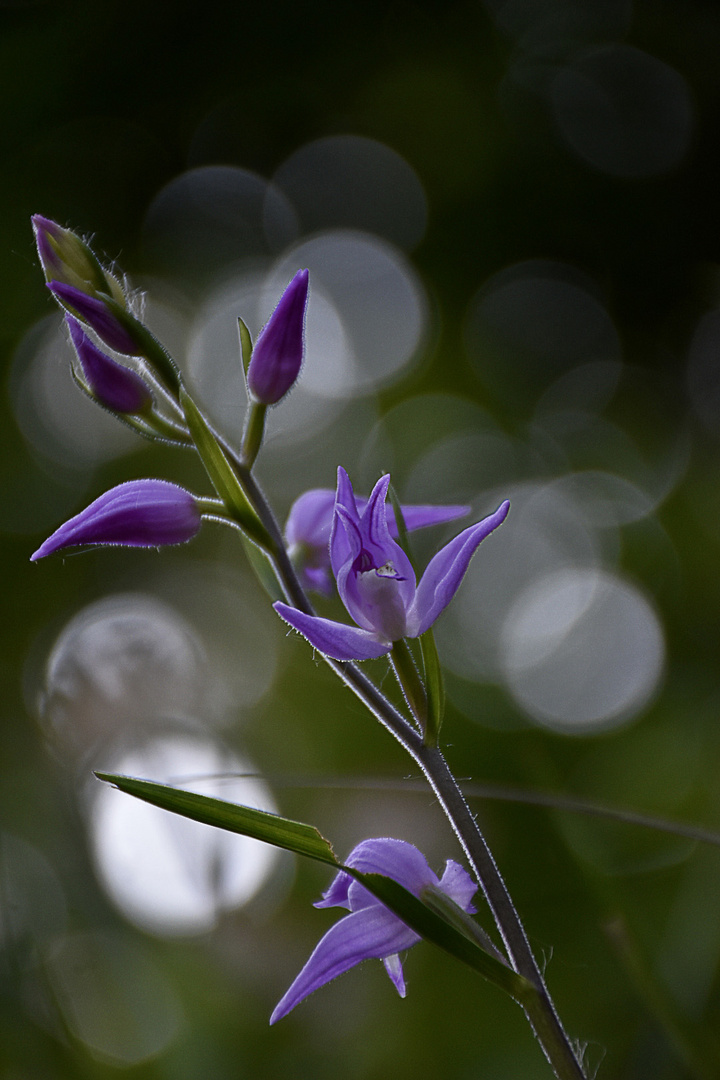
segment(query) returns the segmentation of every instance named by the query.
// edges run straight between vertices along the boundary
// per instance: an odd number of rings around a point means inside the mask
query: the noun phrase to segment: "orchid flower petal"
[[[429,563],[417,588],[414,601],[408,613],[408,635],[413,637],[421,635],[432,625],[452,599],[460,585],[471,559],[480,543],[505,520],[510,506],[509,501],[504,501],[495,513],[463,531],[439,551]]]
[[[405,998],[406,994],[406,988],[402,963],[399,955],[396,953],[383,959],[383,964],[388,975],[401,998]]]
[[[390,877],[417,896],[422,888],[430,884],[438,884],[437,876],[430,867],[424,855],[413,845],[408,842],[392,838],[373,838],[362,842],[355,847],[346,860],[346,865],[365,873],[375,873]]]
[[[344,907],[350,910],[349,893],[349,889],[353,882],[352,876],[343,871],[336,875],[328,889],[322,895],[322,899],[314,903],[313,907],[322,908],[336,906]]]
[[[338,534],[337,521],[341,522],[345,531],[348,555],[339,567],[336,561],[339,548],[336,541],[332,555],[339,594],[348,612],[357,624],[384,640],[394,641],[406,635],[406,614],[415,594],[415,575],[407,555],[390,536],[387,523],[385,500],[390,479],[388,474],[377,482],[363,512],[356,520],[341,494],[341,479],[339,474],[338,497],[336,501],[334,535]]]
[[[402,505],[401,510],[407,532],[412,532],[419,529],[450,522],[469,513],[471,508],[467,505]],[[393,506],[386,506],[386,514],[390,536],[394,539],[397,538],[398,532]]]
[[[285,536],[288,546],[300,545],[327,550],[330,539],[335,493],[332,489],[312,489],[303,493],[293,504],[289,513],[285,527]]]
[[[336,509],[332,521],[330,541],[330,557],[333,572],[336,578],[349,557],[351,549],[347,534],[347,526],[341,523],[341,517],[337,512],[340,507],[345,510],[345,521],[352,521],[359,526],[359,515],[351,483],[345,469],[339,466],[337,472],[337,489],[334,505]]]
[[[477,909],[472,903],[472,899],[477,892],[478,886],[455,860],[447,860],[445,869],[437,887],[468,913],[475,914]]]
[[[291,626],[302,634],[314,648],[333,659],[341,661],[364,660],[379,657],[389,652],[392,644],[379,641],[377,636],[366,630],[315,616],[308,615],[290,606],[278,601],[273,606],[277,613]]]
[[[347,915],[334,925],[321,939],[305,965],[275,1009],[270,1019],[271,1025],[286,1015],[301,1001],[318,988],[342,974],[363,960],[372,958],[381,959],[394,955],[418,942],[420,938],[386,908],[379,903]]]

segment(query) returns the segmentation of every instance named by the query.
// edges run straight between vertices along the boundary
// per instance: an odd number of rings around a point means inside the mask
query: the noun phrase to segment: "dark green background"
[[[529,405],[497,398],[465,360],[460,327],[471,296],[491,274],[524,259],[552,259],[572,265],[594,280],[622,338],[628,377],[608,413],[641,449],[684,431],[691,447],[687,471],[656,515],[668,542],[637,525],[625,529],[619,568],[653,598],[666,633],[668,657],[662,690],[633,725],[606,735],[569,738],[536,730],[502,691],[475,686],[473,709],[493,722],[476,724],[451,708],[445,729],[452,766],[475,781],[569,794],[720,829],[720,634],[718,441],[695,416],[685,391],[686,354],[699,317],[718,304],[720,116],[720,15],[712,2],[636,2],[625,31],[559,34],[565,5],[545,3],[558,43],[542,61],[559,65],[577,48],[620,38],[678,70],[689,85],[695,116],[691,144],[677,169],[647,178],[614,177],[586,165],[562,143],[542,94],[499,92],[517,49],[481,3],[353,3],[103,3],[0,3],[0,322],[6,373],[21,337],[51,310],[34,252],[29,216],[36,211],[94,236],[97,248],[131,275],[149,271],[140,235],[144,214],[157,189],[190,166],[231,163],[270,176],[290,153],[315,137],[350,133],[384,141],[410,161],[424,185],[429,205],[428,233],[412,258],[441,317],[425,365],[381,394],[381,411],[422,390],[450,390],[483,404],[512,435],[522,439]],[[408,958],[409,998],[401,1003],[375,963],[352,973],[273,1030],[267,1016],[329,919],[309,906],[327,882],[319,869],[300,867],[293,892],[267,922],[230,914],[209,939],[157,941],[124,924],[93,879],[75,797],[80,778],[48,752],[33,712],[43,655],[62,623],[85,603],[125,586],[143,553],[103,552],[32,567],[27,558],[47,532],[31,523],[68,512],[63,477],[27,449],[13,419],[8,373],[2,402],[0,490],[4,572],[0,744],[0,830],[43,851],[63,885],[71,930],[110,930],[138,944],[174,983],[185,1016],[180,1036],[160,1057],[125,1071],[144,1080],[427,1077],[540,1080],[549,1073],[518,1009],[427,944]],[[477,801],[478,808],[570,1032],[584,1042],[600,1077],[664,1079],[720,1075],[720,1054],[705,1041],[720,1019],[720,983],[717,968],[695,1016],[675,1008],[663,984],[661,945],[673,920],[685,921],[685,964],[692,970],[694,944],[720,938],[720,854],[710,846],[678,845],[635,828],[509,802]],[[348,803],[367,799],[367,817],[380,832],[383,804],[402,815],[432,814],[426,794],[344,793],[344,776],[403,778],[409,770],[400,753],[299,642],[282,640],[280,677],[272,692],[243,719],[243,741],[262,771],[338,780],[339,790],[277,789],[282,812],[315,821],[340,846],[361,840],[342,825]],[[113,1077],[120,1069],[98,1061],[64,1029],[42,975],[46,940],[15,932],[0,889],[0,1076],[5,1080]],[[159,475],[194,485],[200,474],[191,461],[140,444],[136,453],[83,478],[72,512],[110,485],[132,476]],[[208,158],[195,134],[210,114],[223,116],[224,137]],[[629,945],[622,958],[604,928],[623,923]],[[220,544],[214,535],[197,541],[197,557],[213,557]],[[278,980],[259,977],[266,957]],[[11,881],[10,845],[0,872]],[[445,856],[458,856],[449,830]],[[616,870],[602,872],[600,850]],[[639,957],[639,982],[628,956]]]

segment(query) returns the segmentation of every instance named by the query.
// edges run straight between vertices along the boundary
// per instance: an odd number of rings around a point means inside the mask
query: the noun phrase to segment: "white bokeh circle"
[[[155,808],[104,785],[97,791],[90,807],[91,842],[98,874],[109,896],[130,922],[157,936],[182,936],[202,934],[213,928],[222,912],[243,907],[263,887],[278,862],[278,851],[253,839],[219,830]],[[268,785],[251,775],[256,771],[250,762],[223,750],[209,740],[178,734],[155,738],[140,749],[124,754],[111,764],[110,771],[126,775],[146,777],[199,793],[277,813]]]
[[[501,635],[501,659],[507,684],[517,702],[537,722],[556,731],[583,734],[619,726],[634,717],[653,695],[662,673],[664,660],[664,637],[657,615],[645,597],[633,585],[604,570],[568,568],[538,578],[520,594],[504,620]]]

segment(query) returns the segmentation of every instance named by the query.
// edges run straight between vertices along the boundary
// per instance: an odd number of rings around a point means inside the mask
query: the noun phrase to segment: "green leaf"
[[[251,837],[310,858],[346,872],[365,887],[419,935],[471,967],[520,1002],[535,992],[531,984],[504,963],[488,953],[471,937],[460,931],[445,918],[392,879],[379,874],[365,873],[344,865],[336,858],[331,844],[314,827],[263,811],[149,781],[119,775],[96,772],[97,777],[125,792],[161,808],[209,825]]]
[[[242,319],[238,316],[238,330],[240,342],[242,367],[246,377],[249,366],[253,348],[252,339],[248,328]]]
[[[216,436],[196,404],[183,388],[180,388],[179,399],[193,440],[208,474],[218,494],[233,517],[251,540],[267,550],[272,550],[272,540],[249,501],[234,470]]]
[[[427,715],[425,727],[425,741],[427,745],[436,746],[444,715],[445,705],[445,693],[443,675],[432,629],[432,627],[419,637],[424,670],[424,679],[427,698]]]
[[[489,954],[473,940],[457,929],[396,881],[380,874],[362,873],[343,865],[343,869],[367,888],[404,922],[424,939],[431,942],[478,972],[520,1002],[536,992],[531,983],[504,963]]]
[[[281,586],[270,558],[264,551],[241,535],[246,554],[251,567],[260,584],[273,603],[286,598]]]
[[[101,780],[112,784],[120,790],[161,808],[212,826],[251,837],[327,864],[339,870],[341,865],[335,856],[331,845],[314,827],[267,812],[146,780],[119,775],[96,772],[96,776]]]

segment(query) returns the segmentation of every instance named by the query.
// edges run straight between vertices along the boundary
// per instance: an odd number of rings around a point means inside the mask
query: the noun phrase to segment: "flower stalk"
[[[525,930],[483,834],[465,799],[439,747],[426,744],[419,733],[388,700],[368,677],[352,662],[339,662],[323,654],[324,660],[403,747],[420,768],[434,793],[461,845],[484,894],[513,969],[524,977],[532,988],[523,1004],[524,1011],[540,1045],[558,1080],[587,1080],[584,1069],[562,1025],[529,944]],[[282,538],[276,519],[250,471],[244,475],[243,487],[273,540],[272,563],[288,604],[309,615],[314,615],[314,610],[303,589]]]
[[[145,547],[186,542],[198,532],[203,516],[230,517],[243,531],[246,545],[271,566],[285,600],[274,605],[279,614],[309,639],[329,665],[419,766],[453,828],[490,908],[505,954],[485,938],[482,946],[523,977],[521,1005],[558,1080],[586,1080],[582,1064],[561,1024],[507,888],[485,839],[436,741],[442,713],[442,682],[429,628],[451,600],[478,545],[504,520],[509,504],[459,534],[434,556],[418,584],[409,558],[391,534],[385,500],[390,477],[381,478],[367,502],[355,498],[347,473],[340,469],[329,553],[341,598],[356,626],[318,618],[305,592],[274,514],[251,471],[262,442],[266,407],[279,402],[295,383],[303,361],[308,274],[301,270],[290,283],[250,354],[249,334],[240,323],[241,348],[251,404],[240,454],[216,433],[185,390],[175,362],[138,319],[128,311],[120,284],[102,269],[84,243],[68,231],[36,215],[36,238],[48,285],[61,306],[117,352],[143,357],[183,412],[191,438],[220,499],[201,499],[166,481],[132,481],[114,488],[58,529],[32,557],[33,561],[66,547],[87,544],[116,544]],[[90,356],[95,397],[122,392],[130,399],[131,420],[149,406],[133,378],[98,358],[97,350]],[[353,661],[389,654],[413,721],[404,716]],[[406,638],[420,638],[425,679],[423,683],[408,646]],[[389,974],[399,989],[402,975],[395,947],[387,954]],[[405,509],[395,523],[395,537],[412,524]],[[422,885],[442,885],[431,878]]]

